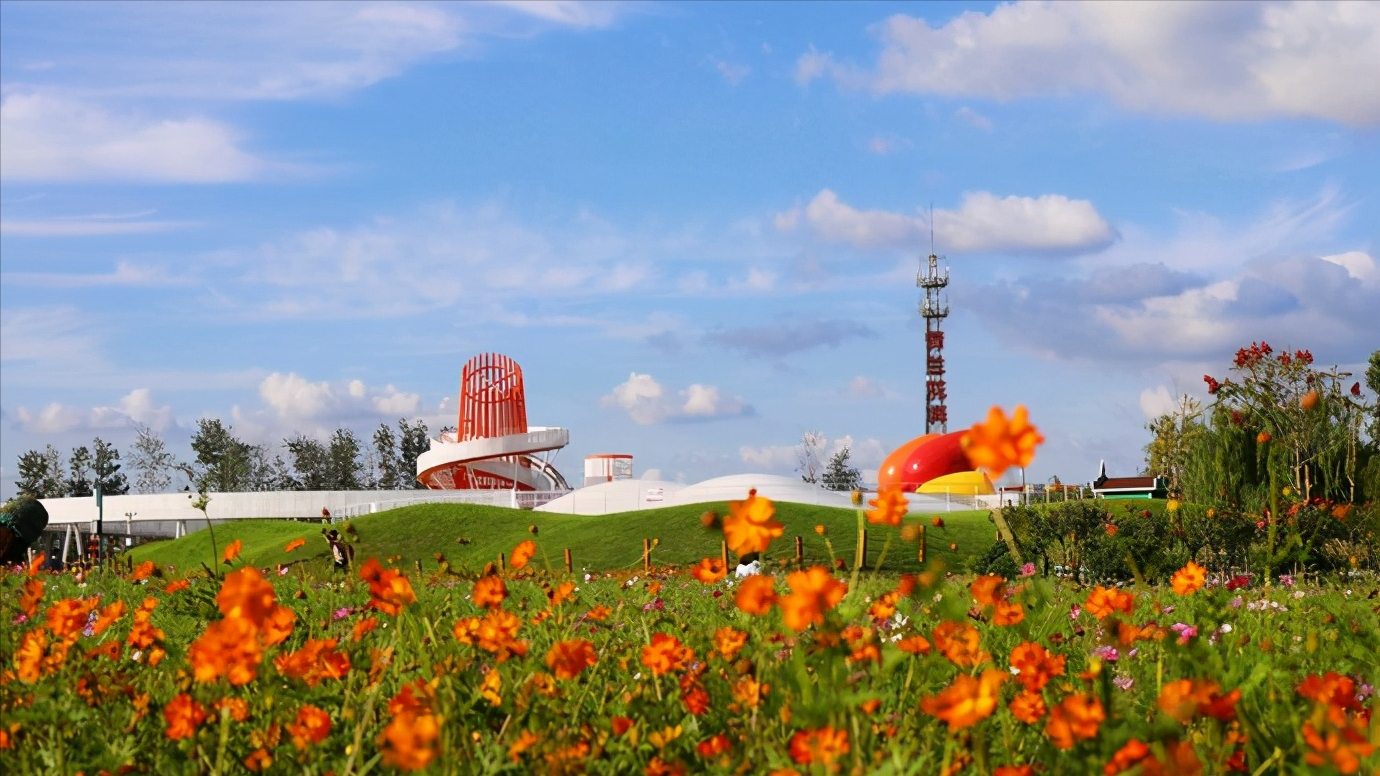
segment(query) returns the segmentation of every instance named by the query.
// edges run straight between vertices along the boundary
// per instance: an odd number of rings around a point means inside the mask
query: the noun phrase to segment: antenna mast
[[[931,251],[917,275],[917,286],[925,291],[918,310],[926,322],[926,433],[947,433],[946,389],[943,352],[944,338],[941,321],[949,315],[949,307],[943,293],[949,282],[949,270],[946,266],[941,276],[938,263],[941,257],[937,256],[934,249],[933,209],[930,205],[930,218]]]

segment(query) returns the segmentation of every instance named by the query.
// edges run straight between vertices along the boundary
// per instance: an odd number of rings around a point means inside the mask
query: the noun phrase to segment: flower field
[[[1190,559],[1163,584],[1085,585],[1045,577],[1029,562],[1009,576],[948,575],[935,559],[919,574],[882,574],[853,558],[818,564],[769,560],[762,573],[738,578],[720,556],[687,567],[569,575],[550,560],[535,525],[532,534],[475,575],[442,564],[425,576],[389,558],[362,557],[349,574],[309,573],[307,564],[259,568],[242,562],[240,540],[222,549],[214,573],[155,567],[49,575],[36,563],[0,575],[0,773],[429,773],[786,774],[1267,774],[1380,772],[1380,719],[1373,685],[1380,677],[1380,590],[1370,572],[1352,571],[1333,583],[1296,584],[1288,575],[1217,577]],[[772,502],[752,492],[703,524],[739,556],[763,552],[785,534]],[[994,414],[978,439],[990,468],[1028,464],[1039,437],[1020,412],[1010,422]],[[898,491],[885,491],[857,513],[859,525],[883,534],[882,556],[918,539],[903,523],[908,503]],[[307,540],[297,536],[281,549],[290,558]]]

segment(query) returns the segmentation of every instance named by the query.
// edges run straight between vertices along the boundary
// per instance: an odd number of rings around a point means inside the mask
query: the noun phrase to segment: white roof
[[[674,495],[686,488],[683,484],[659,480],[633,479],[620,479],[580,488],[535,509],[541,511],[580,515],[599,515],[655,508],[669,505]]]
[[[714,478],[684,488],[673,498],[668,500],[668,505],[742,500],[747,498],[749,490],[755,488],[760,496],[776,501],[829,506],[848,508],[852,506],[850,493],[830,491],[817,485],[805,482],[797,478],[766,474],[741,474]]]

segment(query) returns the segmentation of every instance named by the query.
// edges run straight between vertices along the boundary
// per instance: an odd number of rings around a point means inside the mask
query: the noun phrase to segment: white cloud
[[[667,422],[715,419],[751,415],[754,409],[740,398],[723,395],[717,387],[695,384],[672,394],[650,375],[633,373],[626,381],[614,387],[610,393],[601,399],[601,406],[622,408],[637,424],[646,425]]]
[[[848,382],[847,393],[851,396],[865,398],[882,398],[887,394],[882,386],[875,380],[865,376],[857,375]]]
[[[190,276],[179,277],[171,274],[164,267],[140,266],[124,261],[118,261],[114,270],[108,273],[86,274],[62,273],[14,272],[0,273],[0,277],[6,284],[61,288],[116,287],[167,287],[188,285],[194,281]]]
[[[35,413],[22,406],[16,410],[16,427],[25,432],[37,434],[58,434],[76,431],[94,431],[129,428],[136,423],[143,424],[158,432],[164,431],[173,425],[173,414],[170,406],[156,406],[149,388],[134,389],[119,400],[117,406],[100,406],[86,410],[54,402]]]
[[[420,396],[415,393],[399,392],[392,384],[380,389],[369,388],[363,381],[357,379],[338,384],[322,381],[312,382],[293,373],[285,374],[275,372],[264,378],[259,387],[259,395],[265,405],[277,419],[291,426],[299,423],[331,426],[361,417],[409,415],[415,412],[420,402]]]
[[[1160,385],[1153,389],[1144,389],[1139,396],[1139,407],[1147,420],[1152,420],[1174,411],[1177,406],[1177,401],[1166,386]]]
[[[163,119],[110,113],[92,105],[35,94],[12,94],[0,101],[0,128],[5,140],[0,146],[0,177],[12,181],[126,180],[157,182],[211,183],[244,180],[258,176],[270,165],[240,148],[238,134],[220,122],[198,117]],[[105,224],[104,230],[85,233],[111,233],[112,224]],[[30,225],[29,232],[42,228]]]
[[[990,132],[994,129],[994,125],[991,120],[971,108],[967,106],[962,106],[954,113],[957,117],[972,126],[979,129]]]
[[[137,216],[128,218],[91,216],[61,219],[29,220],[0,220],[0,234],[30,237],[73,237],[142,234],[163,232],[195,225],[187,222],[138,220]]]
[[[751,67],[743,64],[734,63],[714,57],[710,57],[710,61],[721,77],[732,86],[738,86],[752,71]]]
[[[1105,247],[1116,239],[1116,233],[1088,200],[1076,200],[1052,193],[1036,197],[998,196],[985,192],[967,192],[958,210],[935,209],[933,216],[935,239],[945,252],[1031,252],[1066,253],[1087,252]],[[793,230],[802,219],[814,235],[825,241],[848,244],[862,250],[907,248],[928,242],[929,228],[921,214],[911,215],[879,210],[861,211],[842,201],[832,190],[822,189],[803,210],[797,208],[776,215],[776,226],[784,231]]]
[[[497,0],[497,5],[547,21],[574,28],[600,28],[609,26],[614,22],[625,6],[614,2],[581,2],[577,0]]]
[[[895,14],[876,28],[883,47],[874,68],[860,68],[811,49],[797,60],[796,77],[802,84],[827,74],[843,86],[874,91],[985,97],[999,100],[1096,92],[1131,110],[1196,115],[1225,120],[1250,120],[1280,115],[1317,117],[1357,126],[1380,124],[1380,90],[1373,88],[1373,74],[1380,71],[1380,6],[1373,3],[1300,1],[1257,3],[1073,3],[1023,2],[1000,4],[989,13],[965,12],[939,27],[932,27],[923,19]]]
[[[739,449],[739,456],[743,463],[758,469],[766,471],[792,470],[798,464],[796,447],[788,445],[779,445],[755,447],[743,445]]]

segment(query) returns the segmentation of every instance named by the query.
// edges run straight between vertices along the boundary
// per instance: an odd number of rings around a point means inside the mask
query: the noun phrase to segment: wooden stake
[[[498,566],[500,570],[506,570],[506,558],[504,553],[500,553]]]
[[[422,571],[422,565],[420,560],[414,560],[414,563],[417,574],[421,575]]]
[[[919,526],[918,557],[918,561],[923,564],[926,560],[926,528],[923,524]]]
[[[724,568],[726,571],[728,568],[728,550],[726,541],[721,541],[721,554],[720,558]]]
[[[564,561],[567,574],[568,573],[573,573],[573,567],[571,551],[569,548],[564,548]]]
[[[865,568],[867,562],[868,540],[868,534],[866,529],[861,530],[861,545],[860,552],[858,557],[861,568]]]
[[[651,542],[649,538],[644,538],[643,545],[643,559],[644,571],[650,571],[650,562]]]
[[[795,561],[798,566],[803,566],[803,538],[798,535],[795,538]]]

